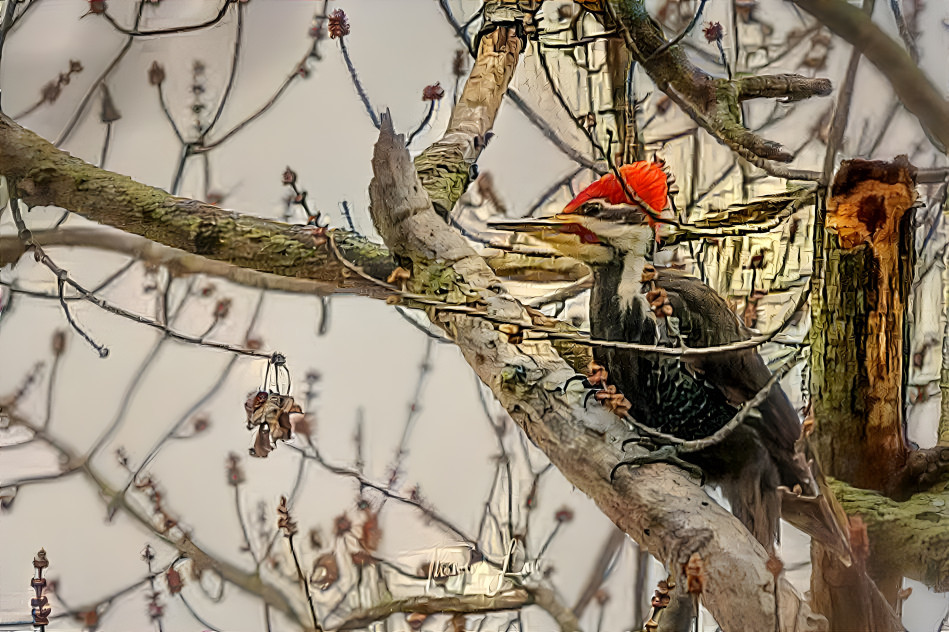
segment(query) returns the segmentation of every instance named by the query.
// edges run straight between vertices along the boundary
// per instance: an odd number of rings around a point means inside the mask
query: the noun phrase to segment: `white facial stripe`
[[[606,221],[594,218],[585,218],[582,223],[604,241],[620,251],[634,253],[644,256],[650,251],[655,235],[653,229],[646,224],[625,224]]]

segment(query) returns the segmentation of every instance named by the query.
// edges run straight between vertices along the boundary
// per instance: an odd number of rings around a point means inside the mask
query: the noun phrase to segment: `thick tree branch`
[[[536,3],[530,1],[521,3],[501,0],[487,0],[484,4],[484,24],[477,57],[442,138],[431,145],[414,160],[420,180],[428,191],[435,207],[446,218],[468,185],[472,168],[490,139],[490,132],[524,45],[523,23],[530,20],[530,11]]]
[[[0,171],[11,183],[11,196],[17,196],[30,206],[55,205],[76,213],[90,220],[117,228],[162,244],[211,259],[262,272],[314,280],[355,292],[378,293],[378,288],[349,274],[331,252],[325,235],[312,227],[298,226],[236,213],[206,203],[174,196],[160,189],[136,182],[126,176],[97,168],[59,149],[0,113]],[[384,278],[395,267],[387,252],[353,233],[337,230],[335,243],[347,258],[356,261],[373,276]]]
[[[494,596],[482,595],[449,596],[443,597],[424,596],[412,597],[384,602],[362,610],[358,610],[337,626],[337,630],[352,630],[363,629],[396,613],[445,614],[480,614],[519,609],[532,603],[531,595],[525,589],[519,588],[510,591],[502,592]]]
[[[193,254],[155,242],[140,236],[105,227],[66,227],[44,231],[32,231],[33,240],[41,246],[64,246],[99,249],[128,255],[147,264],[163,266],[173,275],[203,274],[220,278],[245,286],[268,290],[300,293],[327,294],[340,291],[335,283],[320,280],[285,276],[262,272]],[[25,244],[15,235],[0,236],[0,266],[16,262],[26,251]]]
[[[896,502],[876,492],[853,487],[840,481],[830,479],[829,483],[848,515],[859,515],[866,525],[870,544],[870,569],[906,576],[921,582],[938,592],[949,591],[949,528],[949,489],[944,485],[935,487],[932,491],[917,494],[903,502]]]
[[[364,278],[351,275],[346,278],[347,284],[341,286],[337,282],[296,276],[287,276],[258,271],[166,246],[143,237],[107,227],[64,227],[59,229],[32,231],[33,240],[41,246],[67,246],[99,249],[125,254],[145,263],[162,266],[175,275],[201,274],[221,278],[240,285],[272,291],[317,294],[352,292],[384,298],[390,293],[385,288]],[[502,252],[488,252],[485,258],[498,275],[528,281],[578,281],[588,276],[588,269],[577,261],[563,257],[541,257]],[[347,257],[352,256],[352,264],[361,268],[368,262],[376,262],[375,271],[389,273],[396,265],[385,248],[362,239],[355,234],[338,231],[333,238],[343,240],[343,244],[358,244],[358,248],[346,251]],[[26,245],[15,235],[0,236],[0,266],[16,262],[26,251]],[[276,231],[291,231],[293,226],[274,222]],[[309,272],[310,264],[302,261],[298,267],[301,272]]]
[[[905,107],[917,117],[926,130],[945,147],[949,147],[949,104],[910,55],[898,42],[887,35],[873,22],[871,17],[857,7],[842,0],[792,0],[799,6],[814,16],[825,26],[855,47],[884,75]]]
[[[592,497],[611,520],[664,563],[681,586],[685,586],[684,566],[694,553],[704,561],[705,581],[701,599],[725,630],[822,630],[821,621],[786,581],[777,579],[766,570],[767,554],[734,517],[712,501],[678,469],[663,464],[619,473],[615,484],[610,483],[610,471],[621,456],[618,439],[628,433],[619,420],[603,408],[583,406],[584,392],[562,392],[561,387],[573,371],[548,342],[528,341],[515,345],[487,319],[435,311],[432,318],[450,334],[468,361],[520,427],[574,485]],[[505,293],[497,278],[467,243],[441,220],[417,178],[401,136],[394,135],[389,117],[385,117],[373,160],[375,178],[370,185],[371,211],[378,230],[393,251],[413,261],[415,279],[442,278],[442,292],[464,285],[489,316],[530,320],[522,307]],[[777,628],[775,618],[776,606],[781,609]],[[775,604],[775,580],[779,596]]]

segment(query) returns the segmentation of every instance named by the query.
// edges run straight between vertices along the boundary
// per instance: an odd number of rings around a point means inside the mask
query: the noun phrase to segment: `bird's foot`
[[[586,407],[592,397],[606,408],[615,414],[622,417],[627,416],[632,404],[616,389],[615,385],[606,385],[608,374],[606,368],[592,361],[588,367],[587,375],[576,375],[568,379],[563,386],[564,391],[568,390],[571,384],[577,381],[588,391],[584,397],[584,407]]]
[[[667,463],[678,467],[684,470],[692,477],[698,479],[701,486],[705,481],[705,475],[701,468],[692,463],[685,461],[680,457],[678,448],[674,445],[663,445],[657,448],[653,445],[651,451],[644,455],[621,461],[614,466],[610,474],[610,481],[613,482],[616,474],[620,467],[626,466],[631,467],[638,467],[652,463]],[[629,443],[649,444],[652,440],[636,438],[623,441],[623,449]]]
[[[621,417],[625,417],[629,412],[631,408],[631,404],[622,393],[618,391],[614,385],[608,385],[599,390],[593,391],[593,397],[606,408],[615,414]]]

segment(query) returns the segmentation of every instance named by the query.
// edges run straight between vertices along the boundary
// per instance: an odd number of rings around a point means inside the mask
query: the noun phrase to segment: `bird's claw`
[[[583,400],[583,405],[585,409],[592,397],[610,411],[622,417],[629,413],[631,405],[624,395],[617,390],[615,385],[607,385],[608,372],[603,366],[590,362],[588,375],[577,374],[568,379],[562,387],[563,392],[567,391],[572,383],[579,381],[583,388],[587,390]]]
[[[678,449],[673,445],[664,445],[651,451],[644,455],[618,462],[612,469],[610,475],[611,484],[615,479],[615,475],[621,466],[638,467],[652,463],[667,463],[678,467],[684,470],[692,477],[698,479],[700,486],[705,484],[705,475],[701,468],[682,459],[679,455]],[[623,444],[623,449],[629,443],[642,443],[643,439],[638,438],[625,440]]]
[[[594,387],[587,376],[582,374],[577,374],[567,379],[562,388],[563,391],[567,391],[572,383],[579,381],[582,386],[586,389],[590,389]]]
[[[600,386],[593,384],[587,375],[577,374],[567,379],[561,388],[563,392],[567,392],[572,384],[578,382],[586,392],[584,396],[583,403],[585,410],[590,399],[590,398],[595,396],[597,392],[604,390]]]

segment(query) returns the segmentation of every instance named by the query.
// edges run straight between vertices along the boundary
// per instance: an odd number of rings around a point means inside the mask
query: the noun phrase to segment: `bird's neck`
[[[594,282],[591,296],[590,309],[591,331],[595,337],[616,340],[642,340],[644,336],[643,328],[650,329],[645,321],[649,318],[649,306],[642,292],[642,273],[647,262],[644,254],[634,251],[623,251],[620,256],[607,263],[594,268]]]

